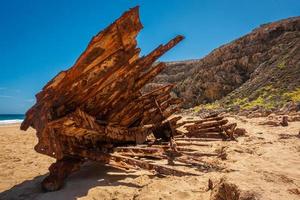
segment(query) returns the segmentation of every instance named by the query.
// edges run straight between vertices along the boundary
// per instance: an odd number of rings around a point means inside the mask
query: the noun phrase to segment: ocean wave
[[[11,124],[20,123],[24,120],[20,119],[12,119],[10,120],[0,120],[0,125]]]

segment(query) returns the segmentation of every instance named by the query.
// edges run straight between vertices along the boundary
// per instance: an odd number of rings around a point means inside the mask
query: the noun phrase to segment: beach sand
[[[248,119],[230,118],[230,121],[236,121],[239,127],[245,128],[248,132],[248,137],[239,137],[237,142],[233,141],[227,142],[213,142],[210,150],[217,150],[224,149],[228,155],[226,161],[216,157],[214,162],[226,168],[225,170],[204,173],[200,176],[172,177],[155,176],[149,172],[141,170],[136,172],[125,172],[95,163],[86,163],[79,172],[75,173],[68,178],[64,188],[59,191],[46,193],[41,190],[40,183],[47,174],[49,165],[55,160],[46,156],[37,153],[32,149],[37,142],[34,129],[30,129],[26,132],[20,131],[18,124],[4,126],[0,126],[0,199],[47,199],[51,200],[70,199],[150,199],[210,199],[211,191],[207,191],[209,178],[216,185],[223,176],[230,182],[236,184],[241,193],[241,199],[261,199],[265,200],[284,199],[295,200],[300,198],[300,140],[297,136],[300,128],[300,122],[291,122],[288,127],[274,127],[258,125],[263,118]],[[209,147],[195,147],[200,149]]]

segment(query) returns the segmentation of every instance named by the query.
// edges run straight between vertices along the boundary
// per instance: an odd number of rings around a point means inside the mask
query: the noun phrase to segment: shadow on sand
[[[25,181],[5,191],[0,193],[0,200],[23,200],[27,199],[50,200],[71,200],[76,199],[80,197],[86,196],[89,190],[90,189],[97,186],[118,186],[123,185],[123,186],[139,188],[141,186],[121,181],[129,177],[134,178],[139,176],[132,174],[126,172],[109,167],[101,165],[97,163],[88,163],[83,165],[80,171],[70,176],[66,181],[65,186],[61,190],[53,192],[43,192],[40,185],[41,181],[47,176],[47,174],[35,177],[34,179]]]

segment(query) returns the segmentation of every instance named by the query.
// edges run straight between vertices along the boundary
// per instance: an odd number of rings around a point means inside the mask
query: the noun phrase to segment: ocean
[[[25,116],[24,114],[0,114],[0,125],[7,124],[19,123],[22,122]]]

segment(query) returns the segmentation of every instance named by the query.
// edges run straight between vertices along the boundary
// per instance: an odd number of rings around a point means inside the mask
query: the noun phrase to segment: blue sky
[[[140,5],[140,15],[144,28],[138,37],[139,46],[142,50],[142,54],[146,54],[158,45],[166,42],[177,34],[181,34],[186,37],[184,41],[164,55],[160,60],[165,61],[202,58],[212,50],[245,34],[261,24],[289,17],[300,15],[300,0],[236,0],[232,1],[200,0],[106,0],[80,0],[0,0],[0,113],[24,113],[35,101],[34,95],[54,76],[61,70],[69,68],[84,49],[92,37],[120,16],[123,12],[136,5]]]

